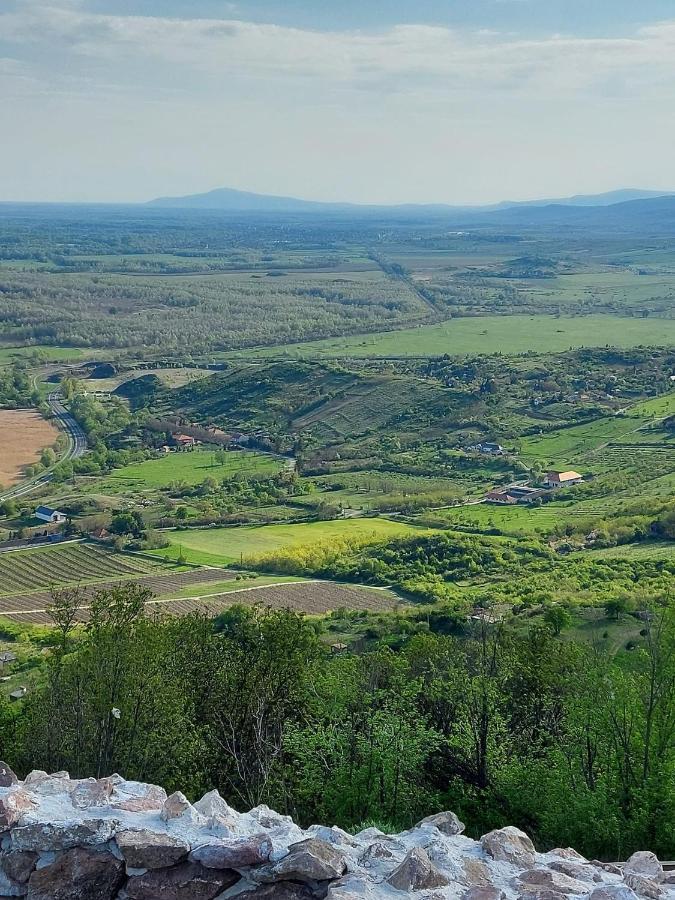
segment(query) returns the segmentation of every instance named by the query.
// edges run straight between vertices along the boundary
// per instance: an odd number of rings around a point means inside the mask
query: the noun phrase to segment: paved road
[[[85,433],[74,418],[62,404],[60,395],[56,392],[51,392],[47,398],[47,402],[53,414],[68,439],[68,446],[66,452],[59,461],[76,459],[82,456],[87,450],[87,441]],[[47,471],[38,476],[24,480],[0,495],[0,501],[17,498],[33,492],[52,479],[51,471]]]

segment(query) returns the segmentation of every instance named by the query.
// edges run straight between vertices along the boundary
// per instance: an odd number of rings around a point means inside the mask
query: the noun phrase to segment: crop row
[[[128,577],[146,573],[154,568],[150,563],[130,557],[120,557],[106,551],[82,545],[71,545],[63,548],[52,548],[41,551],[15,551],[0,556],[0,593],[12,593],[35,590],[54,584],[66,584],[115,577]]]

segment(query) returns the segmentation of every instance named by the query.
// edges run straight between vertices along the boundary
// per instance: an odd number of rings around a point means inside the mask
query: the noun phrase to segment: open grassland
[[[667,394],[637,403],[629,411],[630,415],[649,417],[660,419],[675,415],[675,389]]]
[[[53,586],[75,585],[139,577],[159,570],[159,566],[142,557],[116,554],[95,546],[74,542],[58,546],[21,550],[6,551],[0,554],[0,595],[45,590]]]
[[[398,537],[413,533],[416,529],[410,526],[380,518],[361,518],[287,525],[244,526],[174,531],[166,533],[172,546],[153,553],[166,559],[176,560],[182,555],[187,562],[198,564],[225,564],[253,558],[282,548],[303,546],[334,539],[381,539]]]
[[[285,355],[293,357],[418,357],[444,355],[495,354],[514,355],[529,352],[557,352],[580,347],[602,347],[608,345],[627,348],[640,345],[669,346],[675,344],[675,319],[637,318],[613,315],[556,316],[546,315],[508,315],[457,318],[438,324],[352,337],[337,338],[271,347],[250,351],[222,354],[226,356],[272,356]]]
[[[24,347],[0,347],[0,367],[14,364],[18,362],[39,363],[77,361],[81,359],[84,352],[76,348],[60,347],[55,347],[44,345],[33,345]]]
[[[39,461],[42,450],[53,445],[59,434],[55,426],[33,410],[10,410],[2,409],[0,413],[0,486],[12,485],[21,479],[26,467]]]
[[[183,482],[189,485],[199,484],[209,477],[219,480],[237,474],[249,476],[258,475],[269,475],[280,470],[285,462],[270,455],[248,451],[230,451],[223,465],[216,461],[214,450],[196,449],[192,451],[172,452],[160,458],[148,460],[117,469],[101,483],[100,490],[104,492],[126,492],[136,490],[142,491],[166,487],[175,482]]]

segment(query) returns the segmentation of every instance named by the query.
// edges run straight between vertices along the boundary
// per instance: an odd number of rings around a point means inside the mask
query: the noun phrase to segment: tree
[[[556,604],[548,607],[545,612],[543,617],[546,624],[550,626],[555,635],[560,635],[563,629],[569,626],[572,620],[569,612],[562,606]]]
[[[145,528],[145,524],[141,513],[137,510],[124,510],[115,512],[111,520],[110,529],[111,533],[118,535],[131,535],[136,538],[140,538],[143,534]]]

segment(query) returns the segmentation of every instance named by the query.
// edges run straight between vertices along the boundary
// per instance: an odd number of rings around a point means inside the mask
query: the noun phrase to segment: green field
[[[166,534],[171,543],[169,548],[154,551],[155,555],[174,560],[182,554],[186,561],[197,564],[223,565],[262,555],[283,547],[302,546],[338,538],[378,538],[399,537],[414,532],[417,528],[381,518],[359,518],[302,524],[247,526],[172,531]]]
[[[360,336],[321,340],[265,348],[254,351],[237,351],[221,354],[226,357],[285,355],[299,357],[337,357],[349,355],[359,357],[394,357],[494,353],[513,355],[528,352],[558,352],[580,347],[607,346],[629,347],[641,345],[665,346],[675,344],[675,319],[637,318],[608,315],[568,316],[531,315],[511,315],[456,318],[439,324]]]
[[[189,485],[199,484],[209,476],[220,480],[238,473],[245,475],[268,475],[279,471],[285,462],[269,455],[250,451],[230,451],[224,465],[216,462],[213,450],[197,449],[189,452],[173,452],[157,459],[148,460],[117,469],[101,483],[100,490],[110,492],[137,490],[150,490],[166,487],[175,482],[183,482]]]
[[[611,558],[622,557],[632,559],[661,559],[675,561],[675,542],[653,541],[647,541],[642,543],[628,544],[588,551],[589,555],[593,558]]]
[[[536,459],[556,464],[564,467],[589,451],[595,450],[609,442],[631,438],[636,440],[635,433],[644,425],[648,424],[649,419],[636,416],[625,417],[616,416],[574,426],[562,428],[540,435],[521,438],[521,455],[529,459]]]
[[[61,347],[55,347],[44,345],[35,345],[23,347],[0,347],[0,366],[7,366],[19,361],[30,362],[35,361],[41,363],[73,361],[81,360],[84,351],[75,348]]]

